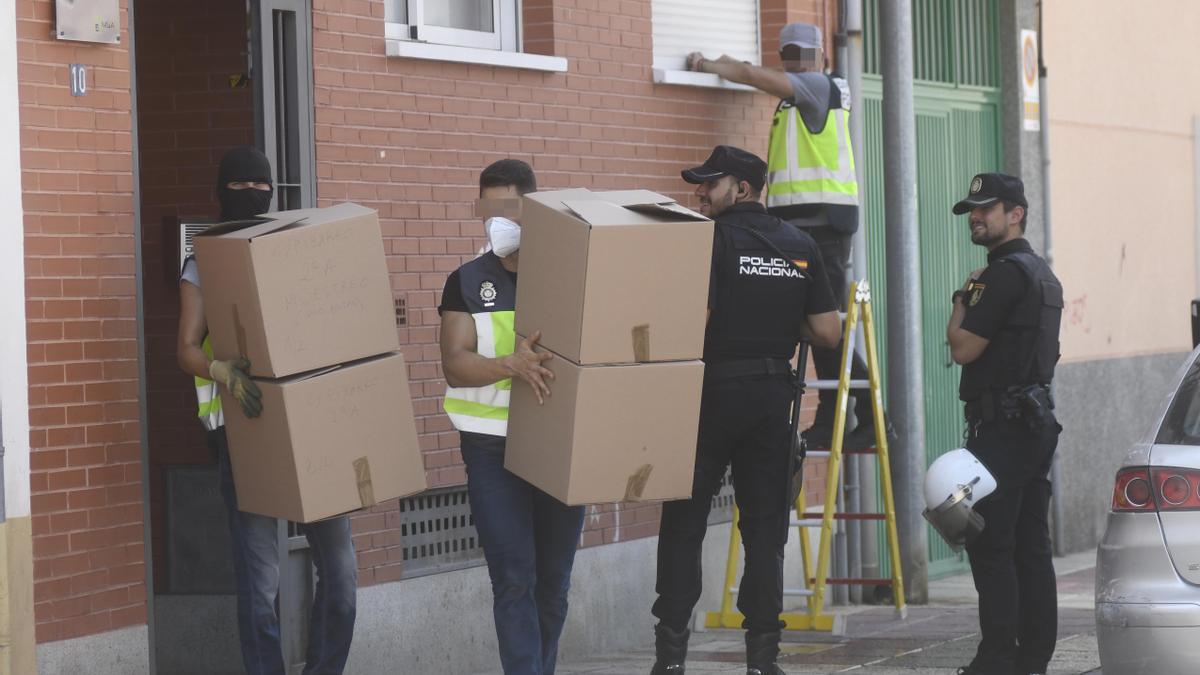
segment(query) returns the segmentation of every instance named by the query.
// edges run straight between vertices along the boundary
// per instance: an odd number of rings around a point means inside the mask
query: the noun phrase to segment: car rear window
[[[1184,445],[1200,445],[1200,360],[1196,360],[1191,366],[1180,385],[1165,417],[1156,439],[1157,444]]]

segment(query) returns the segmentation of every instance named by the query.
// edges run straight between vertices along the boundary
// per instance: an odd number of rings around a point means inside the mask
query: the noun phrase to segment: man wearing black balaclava
[[[256,417],[262,410],[259,390],[248,375],[249,364],[243,357],[233,361],[213,360],[208,338],[198,267],[192,257],[185,262],[180,281],[180,320],[176,354],[181,368],[195,378],[200,420],[207,431],[210,445],[217,450],[221,492],[227,506],[237,590],[238,629],[244,666],[248,675],[285,675],[276,605],[279,584],[278,519],[238,510],[224,424],[224,413],[218,393],[229,395],[247,416]],[[352,639],[356,609],[356,561],[348,516],[341,516],[299,526],[309,543],[318,576],[310,620],[305,675],[337,675],[343,672]],[[270,210],[273,188],[270,163],[260,150],[244,145],[226,152],[219,165],[217,189],[222,221],[251,219]]]
[[[269,211],[273,193],[273,186],[270,163],[266,156],[256,148],[251,146],[240,146],[232,149],[223,156],[218,168],[217,192],[221,210],[221,221],[227,221],[249,219]]]

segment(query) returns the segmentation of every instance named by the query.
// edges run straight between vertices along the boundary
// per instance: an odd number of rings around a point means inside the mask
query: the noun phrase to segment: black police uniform
[[[1056,589],[1047,514],[1052,490],[1048,475],[1061,428],[1053,415],[1049,387],[1059,355],[1059,332],[1063,302],[1062,286],[1045,261],[1034,253],[1026,240],[1017,238],[990,251],[986,270],[964,293],[965,314],[960,327],[990,341],[980,358],[963,366],[960,388],[968,426],[967,448],[983,462],[997,479],[998,488],[973,509],[986,520],[982,533],[966,547],[978,595],[982,638],[969,672],[1001,675],[1044,673],[1056,644]]]
[[[744,615],[748,638],[766,635],[768,652],[777,648],[782,607],[782,569],[789,517],[788,510],[790,406],[794,396],[795,379],[789,361],[796,349],[806,316],[835,310],[818,247],[811,237],[768,213],[761,204],[748,202],[731,205],[716,221],[704,358],[706,366],[692,498],[663,504],[658,552],[657,599],[651,612],[675,633],[685,631],[701,591],[701,550],[712,498],[717,491],[727,466],[731,464],[745,552],[745,569],[738,596],[738,608]],[[756,237],[740,227],[758,231],[788,256],[787,261]]]

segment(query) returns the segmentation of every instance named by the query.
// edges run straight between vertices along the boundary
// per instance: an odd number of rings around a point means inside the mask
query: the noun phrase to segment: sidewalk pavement
[[[848,672],[857,675],[947,675],[971,661],[978,639],[978,620],[975,589],[969,573],[931,582],[929,605],[909,607],[906,620],[896,619],[893,607],[866,606],[833,609],[846,615],[845,635],[785,631],[779,664],[789,675]],[[1058,578],[1059,621],[1058,646],[1049,669],[1050,673],[1100,675],[1093,616],[1094,550],[1054,559]],[[742,631],[712,630],[691,636],[687,667],[688,674],[745,674]],[[645,645],[620,652],[561,664],[556,671],[562,675],[647,675],[654,660],[652,637],[648,635]]]

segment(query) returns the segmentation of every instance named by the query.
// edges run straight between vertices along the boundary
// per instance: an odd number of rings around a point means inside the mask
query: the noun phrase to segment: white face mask
[[[484,227],[493,252],[499,257],[504,258],[517,251],[520,245],[521,229],[520,225],[509,219],[502,217],[493,217],[485,221]]]

